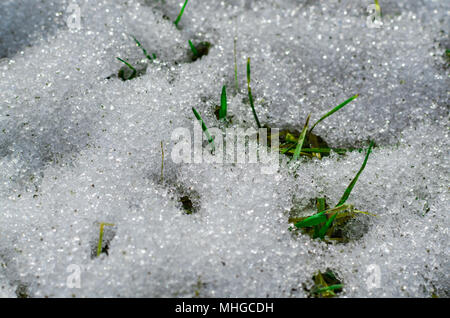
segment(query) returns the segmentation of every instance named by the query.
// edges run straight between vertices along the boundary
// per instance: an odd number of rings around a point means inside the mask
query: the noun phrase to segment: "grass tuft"
[[[203,120],[201,116],[198,112],[193,106],[192,109],[192,110],[195,116],[200,123],[202,128],[202,130],[205,134],[209,143],[211,146],[213,153],[215,149],[215,147],[214,140],[210,134],[206,125]]]
[[[250,85],[251,77],[250,58],[248,58],[247,63],[247,78],[248,94],[250,103],[255,120],[259,129],[261,126],[255,110],[253,98]]]
[[[344,224],[358,213],[375,216],[373,214],[355,209],[352,204],[345,204],[353,189],[359,177],[366,165],[374,143],[371,142],[362,165],[358,172],[344,192],[342,197],[334,208],[326,209],[326,205],[325,198],[317,198],[317,209],[318,213],[308,217],[290,218],[289,222],[294,223],[295,227],[303,230],[314,238],[319,238],[323,239],[327,233],[329,237],[333,234],[336,227]]]
[[[179,23],[182,17],[186,6],[188,2],[188,0],[186,0],[183,5],[178,16],[174,22],[175,26],[178,27],[178,23]]]
[[[328,298],[335,297],[338,292],[339,294],[342,290],[344,285],[341,281],[333,271],[328,269],[323,273],[319,270],[316,275],[313,276],[314,285],[309,292],[311,297]]]

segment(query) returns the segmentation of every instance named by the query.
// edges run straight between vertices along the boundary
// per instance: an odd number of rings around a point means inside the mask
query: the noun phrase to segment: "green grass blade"
[[[327,291],[331,291],[337,289],[341,289],[343,288],[343,284],[334,284],[336,285],[331,285],[323,288],[317,289],[317,290],[313,292],[316,293],[322,293]]]
[[[192,109],[192,110],[195,116],[200,123],[203,131],[205,134],[209,143],[210,143],[213,151],[215,150],[215,147],[214,140],[211,136],[206,125],[203,120],[201,116],[198,112],[193,106]]]
[[[349,196],[359,177],[365,167],[374,144],[373,140],[370,144],[368,149],[363,163],[360,169],[354,178],[346,189],[338,204],[335,206],[339,206],[345,203]]]
[[[188,0],[186,0],[183,5],[178,16],[174,22],[175,26],[179,27],[178,26],[178,24],[181,19],[184,12],[186,6],[188,2]]]
[[[317,214],[311,216],[307,218],[302,221],[296,223],[295,226],[298,228],[309,227],[323,223],[327,221],[327,218],[324,212],[326,211],[324,211]]]
[[[137,70],[130,64],[124,60],[118,57],[117,58],[118,60],[123,63],[133,71],[133,72],[129,79],[131,79],[135,77],[137,73]]]
[[[104,231],[104,226],[114,226],[114,224],[108,223],[101,223],[100,225],[100,229],[99,240],[97,248],[97,253],[96,255],[97,257],[100,256],[102,250],[102,246]]]
[[[317,211],[318,213],[322,212],[326,210],[326,202],[325,198],[317,198]]]
[[[196,57],[199,55],[198,51],[191,41],[192,40],[188,40],[189,45],[192,52],[195,58]]]
[[[237,39],[235,36],[234,41],[234,65],[235,81],[235,85],[236,93],[238,93],[239,89],[238,77],[237,66]]]
[[[307,134],[310,117],[310,115],[307,116],[306,122],[302,131],[299,137],[295,151],[293,156],[293,160],[296,161],[297,161],[300,155],[306,135]]]
[[[222,89],[221,100],[221,107],[219,111],[219,120],[221,119],[225,119],[227,115],[227,99],[226,90],[226,86],[224,85]]]
[[[355,99],[360,95],[358,94],[355,95],[342,103],[334,108],[319,119],[311,128],[309,132],[310,134],[315,127],[315,126],[323,120],[330,116],[334,113],[342,108]]]
[[[324,238],[325,234],[333,222],[336,217],[339,214],[335,213],[327,220],[325,224],[319,231],[317,235],[322,239]],[[314,238],[316,238],[316,235],[314,235]]]
[[[376,11],[380,16],[381,18],[382,14],[381,11],[381,7],[378,0],[374,0],[376,9]]]
[[[261,128],[261,126],[255,110],[253,98],[251,91],[250,83],[251,79],[251,73],[250,62],[250,58],[248,58],[247,63],[247,82],[249,99],[253,114],[258,127],[259,128]]]
[[[147,51],[141,44],[133,35],[132,37],[133,39],[139,48],[141,48],[141,49],[148,60],[153,61],[153,60],[152,56],[149,55]],[[152,55],[155,56],[155,54]]]
[[[362,151],[362,149],[356,148],[347,148],[349,149],[341,148],[302,148],[301,152],[304,153],[317,153],[330,154],[332,150],[333,151],[339,154],[345,154],[346,152],[357,151]],[[295,146],[292,146],[292,147],[285,151],[285,152],[289,151],[289,153],[294,153],[294,150],[291,149]]]

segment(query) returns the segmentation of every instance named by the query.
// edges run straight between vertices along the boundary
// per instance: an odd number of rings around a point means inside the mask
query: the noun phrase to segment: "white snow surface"
[[[448,126],[449,68],[444,51],[448,48],[450,1],[415,0],[380,1],[384,23],[381,28],[367,28],[367,7],[374,1],[212,0],[190,0],[178,28],[173,23],[184,1],[76,0],[81,9],[81,30],[66,27],[66,9],[72,1],[2,0],[0,10],[0,297],[14,297],[22,291],[32,297],[308,297],[301,284],[311,285],[314,273],[329,268],[336,272],[345,286],[338,297],[449,297],[449,130]],[[327,111],[358,92],[356,100],[317,126],[315,131],[333,147],[366,147],[370,139],[377,144],[348,201],[360,210],[373,212],[377,217],[359,216],[352,226],[364,228],[362,236],[344,244],[332,244],[289,232],[289,210],[305,208],[316,197],[325,197],[330,205],[336,204],[363,161],[364,151],[311,160],[303,158],[295,165],[284,159],[275,175],[261,174],[260,164],[175,164],[171,159],[172,131],[180,126],[193,130],[194,118],[191,108],[196,107],[209,127],[220,126],[214,114],[222,86],[227,84],[232,126],[246,128],[256,125],[246,97],[246,58],[251,57],[252,85],[256,110],[262,123],[273,127],[301,129],[309,112],[314,122]],[[134,35],[157,60],[147,66],[146,74],[125,82],[114,76],[123,65],[115,57],[123,58],[135,64],[147,61],[130,36]],[[188,40],[211,42],[209,54],[191,63]],[[114,223],[114,227],[104,227],[108,252],[94,258],[101,222]],[[178,199],[187,192],[192,197],[198,213],[186,215]],[[367,282],[374,266],[380,270],[380,285],[375,287]],[[234,38],[236,42],[239,91],[234,90]],[[73,265],[80,269],[80,286],[69,285]],[[160,183],[162,140],[165,148],[164,182]]]

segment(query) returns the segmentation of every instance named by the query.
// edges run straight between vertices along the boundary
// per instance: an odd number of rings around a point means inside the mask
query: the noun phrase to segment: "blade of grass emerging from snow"
[[[343,195],[340,200],[336,206],[337,207],[344,204],[350,195],[352,190],[356,183],[360,175],[364,169],[368,160],[370,154],[374,144],[373,140],[370,144],[368,149],[364,160],[362,165],[360,169],[354,178],[346,189]]]
[[[320,237],[322,239],[324,238],[325,234],[333,222],[335,218],[336,218],[338,214],[337,213],[333,215],[327,220],[327,221],[324,226],[320,229],[316,237],[316,232],[313,238]]]
[[[355,99],[360,95],[358,94],[355,95],[339,105],[334,108],[319,119],[311,128],[309,132],[310,134],[315,127],[315,126],[323,120],[330,116],[334,113],[342,108]]]
[[[137,70],[130,64],[124,60],[118,57],[117,58],[118,60],[123,63],[132,70],[133,73],[132,74],[128,79],[131,79],[135,77],[137,73]]]
[[[322,212],[326,210],[326,202],[325,198],[317,198],[317,211],[318,213]]]
[[[221,106],[219,112],[219,120],[224,119],[226,118],[227,112],[227,99],[226,90],[226,86],[224,85],[222,89],[221,100]]]
[[[381,11],[381,7],[378,0],[374,0],[375,4],[376,11],[380,16],[381,18],[382,14]]]
[[[163,141],[161,141],[161,157],[162,155],[161,164],[161,175],[160,182],[162,183],[164,180],[164,150]]]
[[[239,89],[238,79],[237,68],[237,47],[236,49],[237,43],[237,39],[235,36],[234,41],[234,65],[235,81],[235,85],[236,93],[238,93]]]
[[[319,213],[311,216],[299,222],[295,223],[296,228],[310,227],[323,223],[327,221],[327,218],[325,214],[326,211],[323,211]]]
[[[335,284],[337,285],[332,285],[327,287],[321,288],[313,292],[318,294],[328,291],[332,291],[337,289],[341,289],[343,288],[343,284]]]
[[[303,146],[304,141],[308,130],[309,121],[310,119],[310,115],[307,116],[306,122],[302,131],[299,137],[295,151],[293,156],[293,160],[295,161],[299,158],[301,150]]]
[[[178,24],[181,19],[184,12],[186,6],[188,2],[188,0],[186,0],[183,5],[178,16],[174,22],[175,26],[179,27],[178,26]]]
[[[101,223],[100,225],[100,229],[99,240],[97,248],[97,257],[100,256],[102,249],[102,245],[104,230],[104,226],[114,226],[114,224],[108,223]]]
[[[250,58],[248,58],[247,63],[247,77],[248,91],[249,99],[253,114],[258,127],[259,128],[261,128],[261,126],[255,110],[254,105],[253,97],[251,91],[250,83],[251,79],[251,73],[250,62]]]
[[[155,59],[155,54],[153,54],[153,57],[149,55],[147,51],[141,44],[133,35],[132,37],[133,39],[139,48],[141,48],[144,54],[148,60],[153,61],[154,57]]]
[[[205,134],[209,143],[210,143],[213,151],[215,150],[214,140],[211,136],[206,125],[203,120],[201,116],[193,106],[192,109],[192,110],[195,116],[200,123],[203,131]]]
[[[189,45],[192,52],[195,58],[196,57],[199,55],[198,51],[194,45],[191,41],[192,40],[188,40]]]

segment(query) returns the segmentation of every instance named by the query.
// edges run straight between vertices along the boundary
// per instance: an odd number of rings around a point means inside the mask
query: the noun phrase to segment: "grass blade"
[[[189,45],[192,52],[194,56],[194,58],[198,56],[199,54],[197,49],[193,44],[191,41],[192,40],[188,40]]]
[[[332,285],[325,287],[319,289],[313,292],[318,294],[328,291],[332,291],[336,289],[341,289],[343,288],[343,284],[335,284],[337,285]]]
[[[203,131],[205,134],[209,143],[210,143],[213,151],[215,150],[214,140],[211,136],[206,125],[203,120],[201,116],[193,106],[192,109],[192,110],[195,116],[200,123]]]
[[[221,100],[221,107],[219,111],[219,120],[224,119],[226,118],[227,112],[227,99],[226,90],[226,86],[224,85],[222,89]]]
[[[327,218],[325,214],[325,211],[324,211],[317,214],[311,216],[301,221],[296,223],[295,225],[297,228],[310,227],[323,223],[327,221]]]
[[[249,99],[253,114],[258,127],[259,128],[261,128],[261,126],[255,110],[254,105],[253,97],[251,91],[250,83],[251,79],[251,78],[250,59],[251,58],[248,58],[247,63],[247,82]]]
[[[317,234],[317,237],[315,232],[314,238],[319,237],[322,239],[324,238],[325,234],[333,222],[335,218],[336,218],[338,214],[336,213],[337,214],[333,214],[326,222],[324,226],[322,226],[322,227]]]
[[[325,198],[317,198],[317,211],[318,213],[322,212],[326,210],[326,202]]]
[[[131,79],[135,77],[137,73],[137,70],[130,64],[124,60],[118,57],[117,58],[118,60],[123,63],[133,71],[132,75],[127,79]]]
[[[376,11],[380,16],[381,18],[382,14],[381,11],[381,7],[378,0],[374,0],[376,9]]]
[[[160,182],[162,183],[164,180],[164,150],[163,141],[161,141],[161,156],[162,154],[161,163],[161,175]]]
[[[235,81],[235,85],[236,93],[238,93],[239,89],[238,79],[237,68],[237,47],[236,49],[237,43],[237,39],[235,36],[234,41],[234,65]]]
[[[334,108],[319,119],[311,128],[309,132],[310,134],[317,124],[345,106],[349,103],[355,99],[360,95],[358,93]]]
[[[186,0],[183,5],[178,16],[174,22],[175,26],[179,27],[178,26],[178,24],[181,19],[184,12],[186,6],[188,2],[188,0]]]
[[[100,225],[100,229],[99,240],[97,248],[97,252],[96,256],[99,257],[102,251],[102,244],[104,232],[104,226],[114,226],[114,224],[108,223],[101,223]]]
[[[360,175],[364,169],[368,160],[370,154],[373,146],[374,144],[373,140],[370,144],[368,149],[363,163],[360,169],[354,178],[346,189],[338,204],[335,206],[339,206],[345,203],[348,198],[350,194]]]
[[[139,48],[141,48],[143,52],[147,59],[148,59],[153,62],[153,59],[157,57],[155,56],[157,55],[153,54],[153,58],[149,55],[147,51],[141,44],[133,35],[132,37],[133,39]]]
[[[303,146],[304,141],[308,130],[309,121],[310,119],[310,115],[307,116],[306,122],[302,131],[299,137],[295,151],[293,156],[293,160],[295,161],[299,158],[301,150]]]

